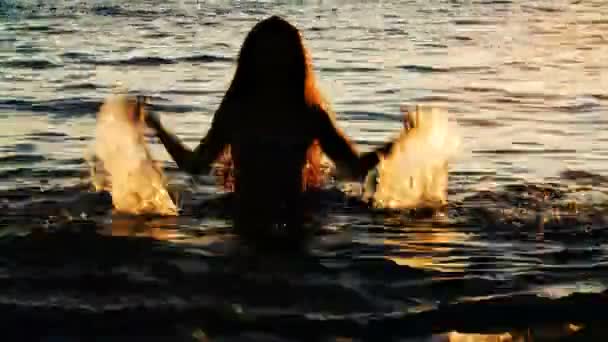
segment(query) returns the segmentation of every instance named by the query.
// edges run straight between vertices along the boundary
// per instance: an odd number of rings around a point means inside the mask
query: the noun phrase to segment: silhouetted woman
[[[278,17],[274,16],[257,23],[247,36],[241,48],[233,80],[213,118],[210,129],[199,145],[193,151],[184,146],[176,137],[165,130],[158,119],[153,116],[148,117],[148,124],[157,131],[158,136],[180,169],[192,174],[208,173],[213,163],[222,157],[223,163],[232,165],[234,173],[234,227],[247,230],[269,227],[299,225],[306,210],[306,191],[321,185],[320,163],[322,150],[343,171],[358,180],[379,163],[379,154],[387,153],[393,143],[388,143],[375,151],[360,155],[342,132],[335,126],[331,115],[316,86],[310,59],[304,46],[299,31],[288,22]]]

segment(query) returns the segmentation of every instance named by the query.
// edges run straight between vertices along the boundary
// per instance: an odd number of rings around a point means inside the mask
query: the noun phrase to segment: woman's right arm
[[[366,176],[368,172],[378,164],[381,156],[387,155],[391,150],[394,143],[393,141],[385,143],[384,145],[370,152],[359,154],[353,145],[346,136],[336,125],[328,113],[324,110],[320,108],[316,108],[315,112],[318,119],[318,124],[317,129],[319,141],[323,150],[336,164],[341,169],[346,169],[351,177],[358,180]]]
[[[147,124],[156,131],[156,134],[172,158],[181,170],[191,174],[201,174],[209,171],[212,164],[226,146],[227,142],[224,122],[225,120],[221,112],[216,112],[210,128],[207,134],[201,141],[199,145],[193,150],[184,145],[177,136],[167,131],[160,122],[159,118],[153,115],[147,114],[146,119]]]

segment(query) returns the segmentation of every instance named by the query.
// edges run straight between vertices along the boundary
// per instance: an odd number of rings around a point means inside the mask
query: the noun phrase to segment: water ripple
[[[23,59],[21,60],[13,59],[15,60],[9,60],[0,62],[0,67],[7,68],[39,70],[58,68],[62,66],[46,60]]]

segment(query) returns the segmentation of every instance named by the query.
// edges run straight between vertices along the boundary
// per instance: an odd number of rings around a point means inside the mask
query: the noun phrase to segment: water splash
[[[376,206],[388,208],[408,208],[427,207],[436,208],[445,205],[447,201],[448,171],[448,162],[457,155],[461,142],[454,122],[450,122],[446,112],[433,108],[429,109],[417,107],[415,111],[406,111],[404,125],[406,129],[399,138],[390,155],[382,160],[376,170],[368,176],[365,196],[372,199]]]
[[[97,123],[95,135],[94,156],[91,167],[92,181],[97,191],[107,190],[111,193],[113,205],[119,213],[139,214],[177,215],[178,211],[166,188],[166,181],[160,165],[153,160],[145,142],[144,135],[145,124],[143,120],[145,113],[143,104],[140,100],[130,99],[123,95],[112,95],[102,105],[97,116]]]

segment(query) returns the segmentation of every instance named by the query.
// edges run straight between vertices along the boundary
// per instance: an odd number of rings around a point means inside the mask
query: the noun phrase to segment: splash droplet
[[[118,94],[108,98],[102,106],[98,114],[95,139],[94,156],[91,167],[91,176],[93,184],[97,191],[106,190],[111,193],[113,205],[117,211],[132,214],[177,215],[178,210],[168,193],[166,186],[166,181],[161,167],[153,160],[145,142],[144,135],[145,125],[144,121],[143,104],[129,99],[125,96]]]
[[[371,174],[375,179],[367,179],[368,182],[376,182],[375,187],[366,187],[374,192],[368,191],[364,196],[372,198],[376,206],[395,208],[439,207],[447,203],[448,171],[448,164],[458,153],[460,146],[460,137],[457,132],[455,123],[449,121],[447,113],[434,108],[430,110],[416,106],[416,110],[407,112],[405,122],[407,128],[398,140],[390,155],[381,160],[377,169],[377,175]]]

